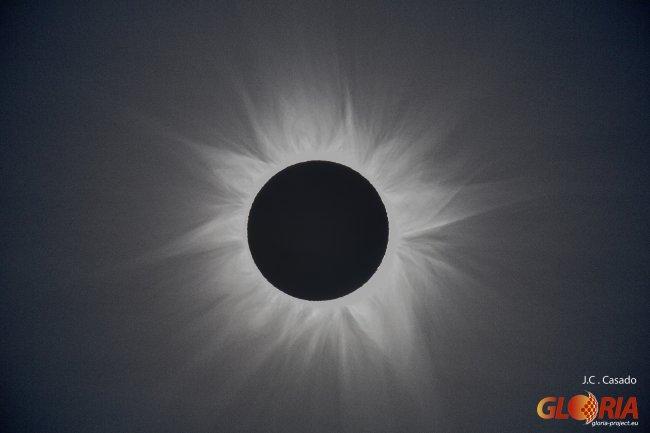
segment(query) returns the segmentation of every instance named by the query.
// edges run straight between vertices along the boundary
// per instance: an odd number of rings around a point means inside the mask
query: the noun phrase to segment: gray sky
[[[640,402],[647,400],[648,288],[648,6],[639,2],[560,2],[360,2],[321,4],[290,2],[274,4],[197,2],[190,5],[164,2],[31,3],[1,7],[0,37],[2,42],[1,191],[1,422],[3,431],[65,432],[164,431],[374,431],[575,431],[576,422],[539,420],[534,409],[541,396],[580,394],[583,375],[635,376],[638,386],[590,386],[595,395],[637,395]],[[270,344],[276,334],[224,333],[236,313],[222,297],[202,292],[198,282],[219,253],[194,252],[160,260],[142,260],[206,219],[204,199],[215,188],[197,173],[197,155],[177,143],[179,137],[224,151],[260,153],[249,117],[251,107],[272,114],[284,89],[341,99],[348,94],[361,125],[370,125],[377,137],[444,129],[439,142],[417,167],[427,179],[497,185],[513,181],[524,198],[460,220],[418,240],[424,247],[442,245],[444,261],[457,272],[426,302],[418,303],[408,314],[418,333],[418,350],[429,370],[417,390],[401,379],[412,366],[396,368],[391,355],[365,347],[355,368],[342,371],[335,343],[324,339],[321,355],[302,371],[287,371],[300,349]],[[207,311],[218,311],[207,326],[201,319]],[[458,199],[472,201],[470,187]],[[494,192],[513,193],[494,185]],[[255,368],[242,369],[259,358]],[[641,408],[640,423],[648,422]]]

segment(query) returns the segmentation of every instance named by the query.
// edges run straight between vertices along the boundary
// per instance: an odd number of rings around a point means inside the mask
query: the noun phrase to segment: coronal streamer
[[[441,121],[432,127],[396,114],[386,122],[384,110],[366,110],[368,106],[385,104],[385,98],[363,102],[357,110],[352,95],[336,84],[312,86],[305,80],[286,86],[274,86],[268,104],[256,103],[244,95],[241,101],[246,108],[248,129],[237,136],[201,143],[180,137],[182,143],[192,149],[198,163],[195,172],[213,191],[201,212],[211,217],[164,248],[160,256],[200,253],[207,257],[200,271],[201,291],[200,301],[208,305],[186,333],[213,332],[195,363],[211,359],[225,347],[238,347],[242,341],[255,341],[255,354],[237,362],[237,370],[223,384],[224,396],[241,388],[277,355],[286,360],[275,374],[278,386],[259,391],[268,397],[282,400],[286,387],[299,389],[304,380],[299,378],[327,363],[334,369],[342,412],[352,411],[356,400],[363,397],[388,401],[390,397],[377,391],[396,385],[416,400],[423,387],[431,388],[435,362],[431,358],[433,344],[420,329],[419,314],[436,315],[436,306],[444,300],[447,285],[473,285],[472,279],[446,260],[446,249],[459,221],[527,197],[522,188],[507,182],[480,183],[472,182],[481,166],[460,160],[434,172],[431,167],[448,132]],[[263,277],[253,261],[247,240],[247,219],[254,197],[273,175],[294,164],[312,160],[329,161],[348,166],[370,181],[383,200],[390,223],[388,245],[379,269],[363,287],[341,298],[315,302],[294,298],[276,289]]]

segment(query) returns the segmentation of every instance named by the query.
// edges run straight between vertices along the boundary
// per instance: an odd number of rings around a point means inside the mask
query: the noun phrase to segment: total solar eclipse
[[[253,201],[248,218],[248,243],[254,262],[264,277],[274,286],[288,295],[305,300],[320,301],[343,297],[363,286],[372,276],[378,268],[386,251],[389,230],[386,209],[378,193],[369,181],[357,172],[346,166],[329,161],[307,161],[290,166],[273,176],[261,189]]]

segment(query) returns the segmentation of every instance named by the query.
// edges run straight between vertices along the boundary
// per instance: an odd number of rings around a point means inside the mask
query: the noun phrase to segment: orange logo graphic
[[[568,411],[572,418],[579,420],[585,420],[585,424],[588,424],[594,420],[598,413],[598,403],[593,393],[587,391],[588,396],[582,395],[581,394],[573,396],[569,401],[567,407]]]
[[[610,420],[623,420],[629,417],[637,421],[638,417],[637,397],[633,396],[626,399],[623,397],[602,397],[599,402],[594,394],[586,390],[587,395],[579,394],[570,398],[566,404],[566,412],[565,405],[566,398],[562,396],[550,396],[542,398],[538,403],[537,408],[537,413],[540,418],[545,419],[567,419],[570,417],[579,421],[583,421],[587,424],[592,423],[596,418],[601,419],[606,418]]]

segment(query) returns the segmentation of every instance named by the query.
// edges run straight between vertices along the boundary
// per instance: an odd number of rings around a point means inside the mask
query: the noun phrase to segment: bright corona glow
[[[247,108],[250,130],[227,140],[215,138],[215,143],[199,143],[181,140],[195,151],[200,163],[196,170],[214,190],[213,196],[204,205],[203,213],[211,215],[205,222],[168,246],[162,254],[166,256],[201,252],[212,258],[201,269],[201,292],[191,294],[199,301],[213,300],[194,326],[213,330],[214,337],[204,349],[203,358],[218,352],[225,346],[256,339],[255,355],[241,360],[238,371],[231,379],[230,390],[240,386],[274,355],[285,354],[284,377],[278,377],[278,383],[292,383],[295,372],[305,372],[317,364],[324,350],[337,357],[344,402],[371,393],[384,381],[399,379],[415,394],[433,376],[430,346],[416,320],[417,311],[434,314],[432,307],[445,296],[445,287],[452,281],[456,286],[471,285],[471,279],[447,261],[445,253],[456,222],[523,198],[505,183],[472,183],[473,172],[462,162],[433,173],[430,163],[447,132],[441,124],[428,129],[401,118],[389,135],[379,120],[369,122],[370,115],[357,116],[350,95],[306,90],[295,84],[293,89],[278,90],[273,103],[260,107],[249,102]],[[294,164],[313,160],[333,161],[349,167],[363,175],[377,190],[386,208],[390,227],[387,250],[378,270],[364,286],[348,295],[334,300],[314,302],[294,298],[281,292],[265,280],[253,261],[247,242],[247,217],[256,194],[274,174]],[[367,375],[365,371],[385,372],[388,367],[390,373]],[[442,230],[446,235],[435,239]]]

